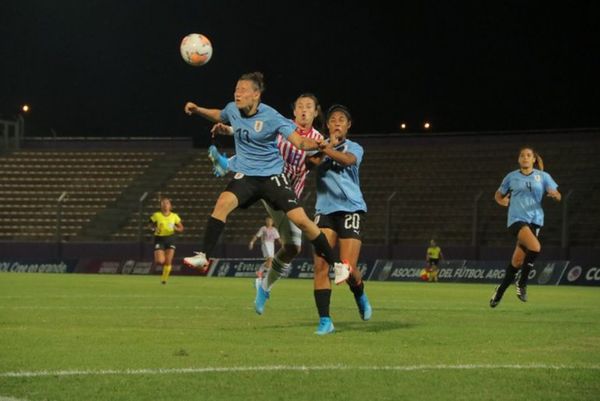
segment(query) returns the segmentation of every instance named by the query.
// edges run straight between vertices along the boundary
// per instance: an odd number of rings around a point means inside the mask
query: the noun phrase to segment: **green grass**
[[[332,315],[338,333],[322,337],[313,334],[317,321],[310,280],[284,280],[277,284],[263,316],[257,316],[253,309],[254,290],[250,279],[186,277],[172,277],[167,286],[161,286],[157,276],[17,274],[0,272],[0,397],[30,400],[484,400],[596,400],[600,391],[600,288],[530,286],[530,303],[519,303],[511,287],[499,307],[492,310],[487,304],[493,285],[370,282],[366,287],[375,311],[371,322],[361,322],[351,294],[344,286],[333,288]],[[10,372],[35,372],[39,376],[6,375]],[[63,371],[82,371],[77,374],[68,374]]]

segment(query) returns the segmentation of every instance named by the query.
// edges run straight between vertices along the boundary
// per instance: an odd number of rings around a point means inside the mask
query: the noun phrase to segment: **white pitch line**
[[[182,374],[207,373],[221,373],[279,371],[313,371],[338,370],[349,371],[353,370],[366,371],[414,371],[437,370],[477,370],[481,369],[540,370],[600,370],[600,365],[568,365],[534,364],[525,365],[515,364],[464,364],[450,365],[443,364],[437,365],[359,366],[338,365],[310,366],[290,366],[286,365],[226,367],[184,368],[131,369],[117,370],[110,369],[102,370],[64,370],[50,371],[46,370],[32,371],[0,372],[0,377],[24,378],[22,377],[77,376],[135,375]]]

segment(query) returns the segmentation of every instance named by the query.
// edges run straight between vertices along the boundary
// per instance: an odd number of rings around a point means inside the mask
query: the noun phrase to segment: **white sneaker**
[[[196,256],[187,257],[183,259],[183,263],[188,267],[193,268],[204,270],[208,267],[208,261],[206,257],[205,253],[199,252],[194,252]]]
[[[346,281],[349,277],[350,273],[350,269],[348,264],[346,263],[334,263],[335,284],[338,285]]]

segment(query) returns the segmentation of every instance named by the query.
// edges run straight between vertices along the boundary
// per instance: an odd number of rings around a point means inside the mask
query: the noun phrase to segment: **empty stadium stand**
[[[600,146],[600,133],[592,131],[542,132],[388,136],[355,136],[355,140],[364,146],[365,154],[361,170],[361,184],[369,209],[364,236],[364,244],[385,244],[388,230],[391,244],[410,245],[426,244],[433,237],[443,245],[471,246],[473,239],[474,212],[477,205],[476,244],[483,246],[508,246],[515,240],[505,232],[506,210],[494,203],[493,195],[505,174],[517,168],[518,147],[527,144],[537,148],[544,158],[546,169],[559,184],[564,198],[570,193],[567,211],[563,210],[564,203],[545,202],[546,224],[541,233],[544,245],[561,246],[563,231],[563,211],[567,213],[569,246],[600,246],[600,163],[595,155]],[[57,199],[65,190],[69,195],[63,206],[61,234],[69,240],[138,241],[140,223],[145,239],[152,235],[146,228],[147,219],[158,207],[158,195],[172,197],[174,209],[182,218],[186,229],[179,241],[194,243],[202,241],[206,221],[220,192],[224,189],[229,179],[213,177],[205,149],[194,149],[174,154],[157,149],[140,151],[78,150],[22,150],[0,157],[0,240],[52,240],[56,238]],[[225,243],[246,243],[263,221],[265,210],[258,204],[246,210],[238,210],[231,215],[222,238]],[[310,217],[314,211],[314,177],[309,177],[303,202]],[[144,203],[138,201],[145,191],[148,195]]]

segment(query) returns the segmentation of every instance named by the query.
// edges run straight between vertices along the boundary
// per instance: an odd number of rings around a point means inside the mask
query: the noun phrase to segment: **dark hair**
[[[262,94],[265,90],[264,75],[260,72],[252,72],[250,73],[246,73],[241,76],[238,80],[245,80],[252,81],[253,84],[256,90],[257,90]]]
[[[313,122],[313,127],[318,131],[322,131],[324,126],[323,117],[323,112],[320,103],[318,99],[314,93],[306,92],[299,95],[294,101],[292,105],[292,109],[295,109],[297,101],[302,98],[308,98],[312,99],[315,104],[315,109],[316,107],[317,114]]]
[[[544,163],[542,158],[540,155],[533,147],[529,146],[524,146],[520,148],[519,153],[519,154],[524,150],[528,149],[532,151],[535,161],[533,167],[541,171],[544,171]]]
[[[349,110],[346,106],[339,104],[333,104],[327,111],[326,120],[330,120],[329,119],[332,113],[338,111],[346,115],[347,119],[352,122],[352,119],[351,114]]]

